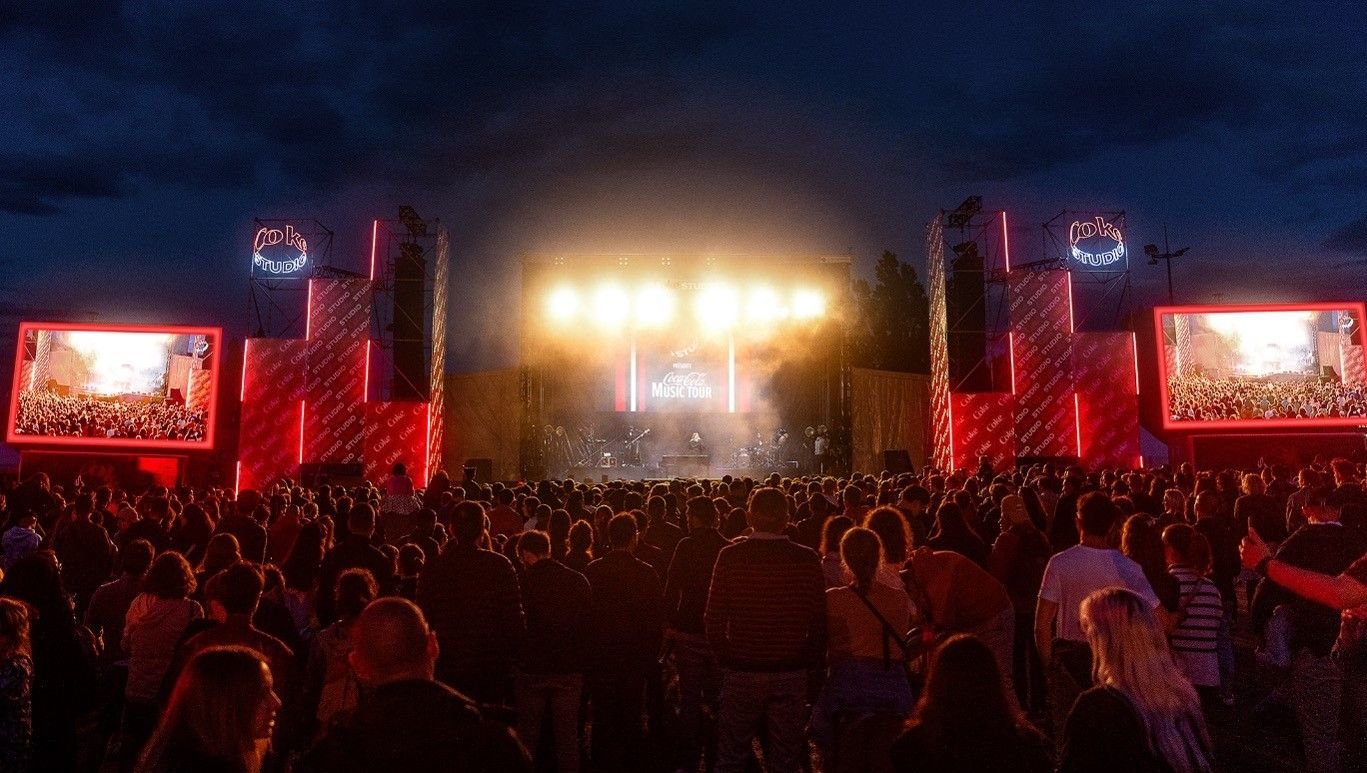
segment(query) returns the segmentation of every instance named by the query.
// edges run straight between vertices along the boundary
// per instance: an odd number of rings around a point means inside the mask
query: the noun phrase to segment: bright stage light
[[[778,293],[770,287],[757,287],[750,291],[747,301],[746,313],[747,319],[753,322],[766,323],[783,319],[788,316],[788,309],[783,303]]]
[[[732,328],[737,320],[739,308],[738,296],[734,289],[726,285],[714,283],[703,287],[696,296],[695,311],[698,323],[705,329],[713,331],[723,331]]]
[[[108,395],[124,393],[152,393],[157,391],[168,367],[169,349],[174,335],[141,332],[73,331],[65,334],[64,339],[67,346],[78,354],[86,374],[85,389],[96,394]]]
[[[662,327],[668,325],[674,318],[676,300],[673,292],[662,285],[653,284],[642,287],[637,293],[635,300],[635,321],[638,326],[644,328]]]
[[[567,286],[562,286],[552,291],[547,299],[547,310],[551,319],[558,321],[566,321],[575,316],[579,310],[580,302],[578,294],[571,288]]]
[[[819,291],[811,290],[798,290],[793,293],[792,300],[792,316],[797,319],[808,320],[820,317],[825,314],[826,306],[825,298]]]
[[[605,284],[596,289],[592,298],[592,313],[595,323],[600,327],[606,329],[617,329],[626,322],[630,309],[630,299],[626,291],[619,286],[612,284]]]

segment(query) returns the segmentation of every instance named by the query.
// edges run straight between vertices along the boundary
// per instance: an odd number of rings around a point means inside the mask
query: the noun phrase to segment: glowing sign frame
[[[1322,427],[1351,428],[1367,426],[1367,417],[1310,418],[1306,419],[1247,419],[1204,421],[1173,421],[1169,409],[1168,371],[1164,343],[1163,320],[1165,316],[1185,314],[1238,313],[1245,312],[1344,311],[1356,312],[1359,320],[1367,320],[1367,303],[1356,301],[1352,302],[1316,302],[1293,304],[1259,304],[1164,306],[1154,307],[1153,315],[1159,379],[1158,388],[1164,430],[1179,432],[1204,432],[1210,430],[1242,430],[1252,432],[1270,429],[1309,428]]]
[[[1100,215],[1096,215],[1092,219],[1072,221],[1068,231],[1068,252],[1070,261],[1088,270],[1109,269],[1117,264],[1127,262],[1127,252],[1123,234],[1119,227]],[[1106,238],[1116,242],[1116,246],[1107,251],[1095,253],[1084,250],[1078,246],[1080,241],[1099,237]]]
[[[21,322],[19,326],[13,380],[11,387],[9,417],[6,428],[6,440],[9,444],[22,447],[37,446],[79,446],[91,448],[118,448],[130,452],[139,449],[176,449],[188,451],[213,451],[215,444],[223,337],[222,328],[210,327],[144,324],[112,324],[53,322]],[[212,339],[212,351],[210,358],[210,392],[206,422],[206,434],[204,441],[164,440],[140,440],[125,438],[50,437],[21,434],[15,432],[20,386],[18,381],[22,368],[25,340],[30,330],[106,332],[130,332],[184,335],[202,335]]]
[[[292,225],[286,224],[283,230],[269,226],[261,226],[253,237],[253,272],[260,271],[268,275],[286,277],[299,274],[307,265],[309,256],[307,240]],[[296,256],[283,260],[272,260],[262,255],[262,248],[283,244],[299,251]]]

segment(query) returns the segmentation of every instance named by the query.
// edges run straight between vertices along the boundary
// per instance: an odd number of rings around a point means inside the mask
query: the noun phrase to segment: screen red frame
[[[1164,345],[1163,316],[1173,314],[1194,314],[1291,311],[1357,311],[1360,326],[1367,323],[1367,303],[1356,301],[1352,302],[1316,302],[1310,303],[1167,306],[1155,307],[1153,313],[1159,380],[1160,407],[1164,429],[1170,431],[1242,430],[1255,432],[1260,430],[1325,427],[1341,428],[1367,426],[1367,417],[1355,417],[1296,419],[1227,420],[1209,421],[1173,421],[1170,416],[1167,365]]]
[[[174,449],[186,451],[212,451],[215,446],[223,339],[222,328],[214,327],[144,324],[109,324],[58,322],[21,322],[19,327],[11,389],[10,408],[6,429],[7,443],[18,446],[80,446],[94,448],[108,448],[115,447],[129,451],[137,449]],[[212,336],[214,343],[210,357],[211,369],[210,398],[205,441],[107,439],[74,437],[43,437],[32,435],[19,435],[15,431],[19,390],[19,375],[21,371],[25,337],[30,330],[161,333]]]

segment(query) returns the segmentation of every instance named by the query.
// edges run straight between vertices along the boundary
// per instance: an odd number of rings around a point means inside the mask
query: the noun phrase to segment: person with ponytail
[[[1063,750],[1059,773],[1081,773],[1085,771],[1207,773],[1212,770],[1212,749],[1197,692],[1174,661],[1164,633],[1147,600],[1132,591],[1114,586],[1091,593],[1080,605],[1080,622],[1093,656],[1093,687],[1082,693],[1072,707],[1063,730]]]
[[[885,547],[876,531],[857,526],[848,530],[840,541],[841,557],[850,583],[825,591],[828,640],[828,675],[812,714],[811,729],[813,738],[830,764],[837,732],[836,723],[839,716],[882,714],[905,716],[913,707],[913,696],[906,674],[906,635],[912,615],[912,604],[904,590],[892,588],[877,579]]]

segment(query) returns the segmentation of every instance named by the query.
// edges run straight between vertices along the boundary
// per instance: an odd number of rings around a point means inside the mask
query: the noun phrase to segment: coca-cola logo
[[[706,374],[698,371],[694,371],[689,373],[673,372],[666,374],[662,380],[662,384],[673,386],[706,386]]]

